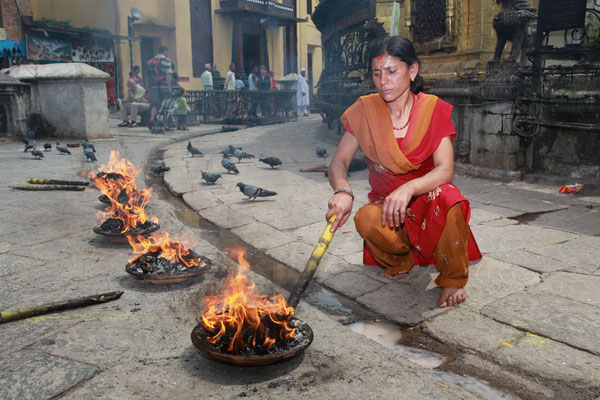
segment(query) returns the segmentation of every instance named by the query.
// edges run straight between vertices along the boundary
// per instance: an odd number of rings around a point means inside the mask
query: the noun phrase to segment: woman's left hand
[[[414,189],[410,182],[408,182],[389,194],[384,200],[381,215],[381,223],[383,227],[387,223],[390,228],[399,228],[404,222],[407,208],[414,194]]]

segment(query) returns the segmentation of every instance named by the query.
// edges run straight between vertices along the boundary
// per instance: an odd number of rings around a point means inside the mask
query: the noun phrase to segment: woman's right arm
[[[338,146],[338,148],[329,166],[328,173],[330,184],[335,191],[342,188],[352,190],[348,180],[348,168],[359,146],[357,139],[349,132],[345,132]],[[337,214],[336,218],[331,229],[332,232],[345,223],[351,214],[353,203],[353,198],[349,193],[341,191],[333,195],[328,204],[329,210],[326,215],[327,221],[332,215]]]

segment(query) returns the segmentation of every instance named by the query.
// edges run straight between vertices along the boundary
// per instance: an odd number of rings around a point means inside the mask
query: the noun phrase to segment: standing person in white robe
[[[307,82],[305,78],[306,74],[306,69],[302,67],[301,73],[298,77],[297,90],[297,112],[299,115],[302,110],[304,116],[309,116],[308,112],[309,98],[309,92]]]

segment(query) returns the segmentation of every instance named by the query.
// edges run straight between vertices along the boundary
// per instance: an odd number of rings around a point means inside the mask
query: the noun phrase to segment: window
[[[446,0],[413,0],[412,22],[413,38],[414,42],[427,42],[446,35]]]

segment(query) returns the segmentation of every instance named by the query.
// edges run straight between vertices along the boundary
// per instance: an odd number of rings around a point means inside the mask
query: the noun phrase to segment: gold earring
[[[414,82],[415,78],[411,78],[411,82]]]

